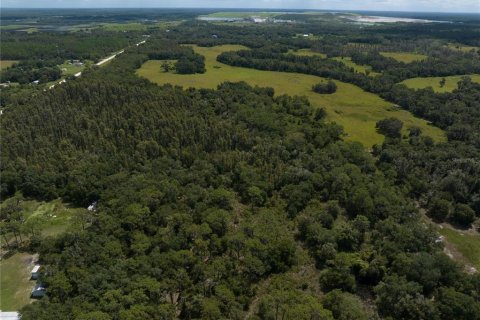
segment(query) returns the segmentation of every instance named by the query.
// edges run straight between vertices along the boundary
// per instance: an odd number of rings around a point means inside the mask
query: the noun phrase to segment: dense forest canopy
[[[449,29],[447,24],[375,26],[371,28],[311,21],[307,17],[298,24],[230,25],[201,22],[192,19],[167,28],[147,32],[149,37],[139,32],[90,32],[21,34],[2,31],[2,59],[23,60],[0,74],[11,79],[21,70],[55,69],[65,59],[99,59],[122,48],[126,51],[104,66],[87,68],[80,77],[71,77],[50,91],[22,84],[2,90],[1,138],[1,193],[3,199],[61,199],[81,207],[96,203],[96,210],[82,216],[82,228],[28,243],[23,249],[39,252],[46,297],[21,309],[22,319],[123,320],[142,319],[480,319],[480,274],[466,272],[462,264],[446,256],[433,223],[448,222],[458,227],[474,229],[480,213],[480,85],[466,76],[451,93],[436,93],[430,89],[411,89],[398,83],[407,78],[426,76],[446,76],[480,73],[479,52],[448,49],[446,41],[475,46],[478,32],[459,24]],[[183,44],[213,45],[242,44],[250,49],[220,54],[217,60],[231,66],[310,74],[351,83],[378,95],[445,130],[448,140],[438,144],[415,127],[402,136],[403,121],[392,117],[377,122],[377,130],[386,137],[384,143],[369,150],[359,143],[344,141],[343,128],[325,119],[325,110],[311,104],[305,97],[281,95],[268,86],[254,87],[245,82],[220,84],[216,89],[181,88],[166,84],[158,86],[134,74],[148,60],[176,61],[176,73],[205,73],[204,57]],[[2,213],[2,235],[23,233],[17,207],[13,205]],[[380,53],[412,50],[429,58],[405,64]],[[330,57],[347,56],[360,65],[369,65],[380,75],[366,75]],[[337,88],[332,80],[307,89],[332,96]],[[323,26],[319,39],[306,39],[296,35],[317,31]],[[300,48],[327,54],[304,56],[294,53]],[[146,38],[144,45],[134,45]]]

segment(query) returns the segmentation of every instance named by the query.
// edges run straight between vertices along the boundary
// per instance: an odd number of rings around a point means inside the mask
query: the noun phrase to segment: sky
[[[340,10],[407,11],[452,12],[461,12],[480,13],[480,0],[240,0],[242,1],[234,0],[0,0],[0,6],[4,8],[8,7],[19,8],[115,8],[126,7],[137,8],[141,7],[176,8],[184,7],[191,8],[270,8],[295,9],[317,9]]]

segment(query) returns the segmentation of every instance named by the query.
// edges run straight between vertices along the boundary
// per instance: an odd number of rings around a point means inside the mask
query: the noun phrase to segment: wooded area
[[[462,264],[445,255],[439,236],[424,214],[436,222],[447,221],[457,227],[470,228],[480,215],[480,85],[465,77],[451,93],[436,93],[430,89],[415,90],[398,83],[408,78],[480,73],[479,53],[457,51],[439,46],[437,41],[453,41],[477,45],[473,30],[461,26],[450,32],[443,23],[431,27],[391,26],[358,27],[317,24],[306,19],[304,24],[233,26],[189,20],[168,30],[151,31],[147,42],[138,47],[132,33],[84,33],[20,35],[2,32],[2,58],[23,60],[18,65],[2,71],[2,81],[27,65],[37,68],[58,68],[48,59],[95,59],[124,47],[126,51],[101,68],[93,67],[50,91],[20,86],[2,94],[2,105],[8,108],[1,116],[1,198],[17,196],[46,200],[60,198],[83,208],[97,201],[96,210],[88,213],[82,228],[27,243],[28,250],[40,253],[46,297],[22,308],[22,320],[65,319],[79,320],[194,319],[480,319],[480,273],[466,273]],[[226,82],[213,89],[180,88],[167,84],[158,86],[134,73],[147,60],[176,60],[176,72],[185,75],[205,72],[205,58],[184,43],[208,46],[227,43],[246,45],[251,49],[222,53],[217,60],[229,65],[258,69],[309,74],[350,83],[375,94],[445,130],[448,142],[436,143],[418,128],[408,128],[408,135],[402,135],[403,121],[391,117],[377,122],[377,131],[386,137],[384,143],[368,150],[360,143],[344,141],[343,127],[325,120],[325,110],[300,96],[279,95],[273,88]],[[379,51],[400,51],[418,49],[429,58],[407,64],[382,56]],[[3,234],[23,234],[18,211],[13,207],[1,215]],[[331,57],[348,56],[357,64],[371,66],[378,76],[357,72]],[[315,29],[324,25],[325,36],[317,40],[292,37]],[[337,88],[332,80],[309,89],[321,94],[333,94]],[[288,51],[309,48],[328,56],[298,56]],[[38,46],[55,38],[65,45],[61,55],[55,55],[56,46]],[[29,61],[44,60],[44,66]]]

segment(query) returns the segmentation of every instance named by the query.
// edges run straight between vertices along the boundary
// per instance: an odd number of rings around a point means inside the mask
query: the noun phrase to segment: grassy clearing
[[[14,311],[18,310],[30,302],[30,293],[35,284],[35,281],[30,280],[30,273],[36,260],[36,255],[25,253],[17,253],[12,256],[4,260],[0,260],[0,310],[5,311]]]
[[[396,117],[403,121],[406,127],[417,126],[421,128],[425,134],[438,141],[444,140],[444,133],[438,128],[428,125],[426,121],[415,117],[407,111],[391,108],[391,104],[383,100],[376,95],[364,91],[357,86],[337,81],[337,92],[330,95],[321,95],[313,92],[311,88],[315,84],[326,79],[310,75],[292,73],[265,71],[229,66],[216,61],[216,56],[225,51],[241,50],[246,48],[238,45],[227,45],[208,48],[193,46],[196,52],[205,56],[207,72],[204,74],[184,75],[161,72],[161,61],[155,60],[148,61],[138,70],[137,74],[159,84],[169,83],[185,87],[206,88],[215,88],[221,83],[227,81],[237,82],[245,81],[253,85],[274,87],[276,94],[302,95],[308,97],[313,107],[324,107],[328,114],[328,119],[344,126],[347,140],[358,141],[368,147],[383,142],[383,136],[376,132],[375,125],[378,120],[388,117]]]
[[[446,77],[435,77],[414,78],[405,80],[401,83],[406,85],[408,87],[414,89],[421,89],[425,88],[430,87],[436,92],[442,93],[447,92],[452,92],[453,90],[458,88],[458,83],[462,78],[464,76],[450,76]],[[468,76],[472,79],[472,81],[480,83],[480,75],[473,74]],[[445,83],[443,87],[440,85],[440,81],[445,78]]]
[[[34,200],[24,199],[21,195],[17,195],[5,200],[0,206],[0,210],[4,210],[8,206],[18,201],[20,209],[26,224],[30,221],[35,222],[42,237],[53,236],[60,234],[68,230],[81,228],[80,225],[75,223],[75,216],[88,211],[83,208],[74,208],[64,203],[59,199],[48,202],[41,202]],[[34,263],[37,259],[35,255],[18,252],[0,261],[0,309],[6,311],[12,311],[17,310],[30,302],[30,292],[36,282],[30,280],[30,273]],[[16,240],[12,234],[5,235],[9,240],[9,244],[13,244]],[[0,244],[4,249],[9,247],[5,245],[5,241],[2,236]],[[22,237],[24,241],[28,237],[25,234]]]
[[[17,24],[14,24],[10,25],[4,25],[0,26],[0,30],[6,31],[7,30],[11,31],[13,30],[17,30],[24,29],[32,27],[32,26],[24,24],[20,24],[16,25]]]
[[[335,57],[331,59],[344,63],[347,67],[353,68],[356,72],[366,74],[368,73],[369,75],[374,76],[380,75],[381,74],[373,71],[372,70],[371,66],[365,65],[359,65],[352,61],[350,57]]]
[[[222,12],[216,12],[205,16],[207,17],[224,18],[241,18],[258,17],[265,18],[274,17],[282,14],[283,13],[275,12],[256,12],[252,11],[238,12],[234,11],[236,12],[220,11]]]
[[[469,52],[473,50],[475,51],[479,51],[480,49],[480,47],[470,46],[465,46],[465,45],[449,43],[447,46],[447,47],[451,49],[460,51],[465,52]]]
[[[290,49],[288,52],[288,54],[292,54],[300,56],[318,56],[322,58],[327,58],[327,55],[323,53],[317,52],[310,49],[300,49],[296,51]]]
[[[101,25],[102,28],[107,31],[113,31],[117,32],[128,31],[146,31],[148,27],[146,24],[144,24],[136,22],[131,22],[129,23],[106,23]]]
[[[444,227],[443,229],[438,229],[439,233],[445,236],[446,240],[454,245],[459,252],[478,270],[480,270],[480,235],[476,234],[470,234],[460,231],[452,229],[448,227]]]
[[[428,58],[426,55],[413,53],[403,52],[380,52],[383,56],[392,58],[400,62],[406,63],[410,63],[416,61],[420,61],[424,60]]]
[[[0,70],[6,69],[7,68],[18,62],[19,61],[11,60],[0,60]]]
[[[15,202],[20,198],[19,206],[24,219],[27,221],[34,218],[43,237],[44,236],[54,236],[64,232],[70,228],[73,225],[74,217],[79,214],[87,211],[83,208],[74,208],[58,199],[48,202],[24,199],[20,194],[4,201],[0,206],[1,211],[11,203]],[[13,235],[7,235],[10,244],[15,241]],[[5,241],[2,236],[0,239],[0,246],[5,245]]]
[[[28,28],[19,30],[16,30],[20,32],[25,32],[29,34],[35,33],[38,32],[38,28],[34,27],[32,27]]]
[[[71,75],[73,75],[84,70],[85,66],[85,65],[80,66],[76,66],[66,61],[66,62],[58,66],[62,71],[62,74],[66,76]]]

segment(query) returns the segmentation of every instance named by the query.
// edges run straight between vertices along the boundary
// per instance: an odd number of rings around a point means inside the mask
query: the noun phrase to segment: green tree
[[[428,215],[433,219],[439,222],[443,222],[449,215],[452,210],[450,201],[443,199],[435,198],[430,201],[428,208]]]
[[[394,319],[404,320],[415,319],[438,319],[438,315],[434,306],[433,303],[422,295],[422,287],[417,283],[413,282],[409,282],[403,277],[393,275],[385,278],[385,280],[375,287],[375,292],[377,296],[376,303],[379,314],[383,317],[391,317]]]
[[[352,319],[361,320],[366,320],[370,319],[372,315],[371,312],[368,312],[366,307],[358,297],[350,293],[336,289],[331,291],[322,297],[321,301],[325,308],[331,311],[333,315],[336,320],[348,320]]]
[[[449,219],[452,223],[457,224],[464,226],[468,226],[474,221],[476,217],[475,212],[471,207],[465,204],[460,203],[455,206],[455,207],[451,214],[450,213]]]
[[[403,126],[403,122],[396,118],[389,118],[378,121],[376,124],[376,127],[379,132],[384,135],[391,138],[400,138],[401,136],[401,130]]]

